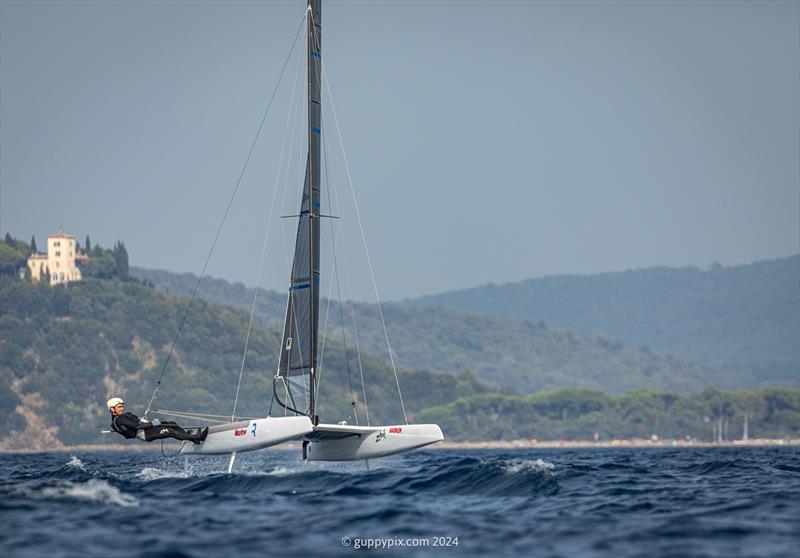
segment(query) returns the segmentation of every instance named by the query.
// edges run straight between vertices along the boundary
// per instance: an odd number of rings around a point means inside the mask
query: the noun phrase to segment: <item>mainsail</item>
[[[292,411],[314,417],[315,409],[319,305],[320,255],[320,167],[321,102],[321,0],[308,0],[307,19],[308,117],[308,152],[304,185],[297,230],[279,364],[275,385],[276,397],[280,404]]]

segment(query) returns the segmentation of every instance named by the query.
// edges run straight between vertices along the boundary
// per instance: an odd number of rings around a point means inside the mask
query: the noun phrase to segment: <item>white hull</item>
[[[300,438],[312,432],[313,428],[311,421],[307,416],[289,416],[285,417],[269,417],[261,419],[222,424],[209,427],[209,432],[204,442],[197,444],[190,442],[183,442],[180,452],[184,454],[225,454],[229,453],[256,450],[279,444],[290,440]]]
[[[334,425],[325,424],[315,427],[311,434],[306,435],[305,457],[309,460],[328,461],[341,461],[379,458],[421,447],[444,440],[443,434],[439,426],[434,424],[382,426],[376,427],[361,427],[345,425]]]

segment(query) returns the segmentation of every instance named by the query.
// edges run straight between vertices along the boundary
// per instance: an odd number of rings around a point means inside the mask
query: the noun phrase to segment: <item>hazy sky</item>
[[[742,263],[800,252],[800,2],[786,2],[365,2],[335,1],[323,7],[323,55],[381,296],[389,299],[550,274],[585,273],[659,265],[675,266]],[[106,246],[123,239],[135,265],[199,272],[305,9],[303,2],[0,2],[0,232],[39,242],[61,227],[83,240],[86,235]],[[286,251],[291,248],[293,221],[274,217],[296,212],[299,199],[300,136],[284,140],[289,103],[302,52],[295,52],[208,270],[213,275],[255,284],[264,228],[274,210],[262,286],[284,290],[288,278]],[[333,123],[328,117],[324,129],[341,220],[335,223],[340,266],[350,275],[344,295],[369,301],[371,289]],[[272,199],[281,148],[295,157]],[[322,281],[331,277],[325,262]]]

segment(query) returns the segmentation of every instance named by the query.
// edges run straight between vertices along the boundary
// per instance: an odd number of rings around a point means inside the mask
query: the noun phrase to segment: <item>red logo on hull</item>
[[[402,431],[402,427],[392,427],[389,429],[389,433],[401,433]]]
[[[238,429],[234,431],[234,435],[237,436],[242,436],[246,435],[247,431],[246,429]]]

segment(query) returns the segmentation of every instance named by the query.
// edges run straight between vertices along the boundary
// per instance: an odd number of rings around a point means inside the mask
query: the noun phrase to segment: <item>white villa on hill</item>
[[[87,259],[87,255],[79,253],[74,236],[59,231],[55,234],[48,236],[46,254],[35,253],[30,256],[27,263],[31,273],[31,280],[40,281],[45,274],[49,272],[51,285],[81,280],[81,273],[75,261]]]

